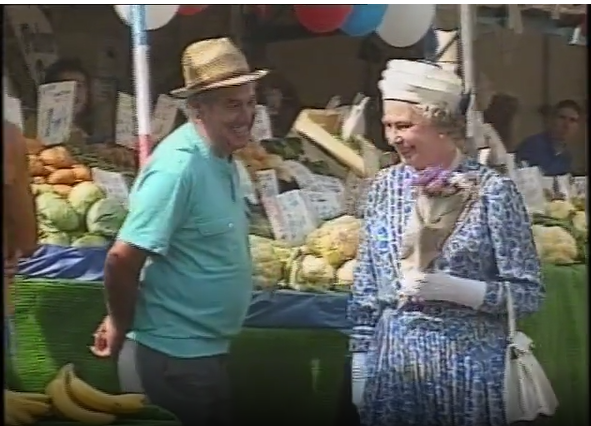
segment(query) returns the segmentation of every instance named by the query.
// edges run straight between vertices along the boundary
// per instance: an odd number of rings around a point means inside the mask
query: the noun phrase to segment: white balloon
[[[410,46],[421,40],[431,26],[436,13],[436,6],[429,4],[390,4],[387,9],[383,20],[376,32],[385,42],[394,47],[405,47]]]
[[[180,5],[145,5],[146,15],[146,30],[153,30],[164,26],[176,15]],[[131,26],[130,18],[131,19],[130,5],[114,5],[115,10],[122,21]]]

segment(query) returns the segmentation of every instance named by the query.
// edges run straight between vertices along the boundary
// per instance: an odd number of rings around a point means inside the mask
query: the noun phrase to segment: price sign
[[[306,188],[312,186],[314,182],[314,175],[307,167],[300,163],[296,161],[292,160],[286,160],[281,164],[281,168],[287,171],[295,180],[300,188]]]
[[[173,130],[178,111],[178,101],[169,96],[161,94],[158,98],[155,108],[152,121],[152,136],[155,143],[165,138]]]
[[[137,148],[137,127],[135,113],[135,99],[133,96],[120,92],[119,91],[117,102],[117,107],[115,133],[115,143],[128,148],[136,150]]]
[[[544,213],[546,201],[544,195],[542,175],[538,167],[527,167],[515,170],[515,176],[514,181],[525,202],[527,210],[531,213]]]
[[[23,130],[23,120],[22,107],[20,99],[10,96],[5,93],[4,96],[4,119],[9,122],[14,124]]]
[[[313,182],[309,189],[316,191],[328,193],[334,193],[343,196],[345,192],[345,187],[342,181],[336,177],[313,174]]]
[[[37,121],[37,137],[46,145],[54,145],[63,143],[70,137],[74,113],[74,108],[76,93],[76,82],[71,81],[46,84],[39,87]]]
[[[248,201],[252,204],[257,205],[258,203],[258,198],[256,192],[255,187],[247,170],[244,164],[241,160],[235,160],[236,167],[240,182],[241,187],[244,194]]]
[[[315,213],[310,207],[302,191],[298,190],[293,190],[281,194],[276,197],[285,228],[286,236],[285,240],[292,245],[300,245],[304,243],[307,235],[318,227],[319,221]]]
[[[108,198],[115,199],[127,208],[128,207],[129,193],[129,188],[125,178],[121,173],[107,171],[97,168],[92,168],[93,181],[104,191]]]
[[[555,185],[556,187],[556,191],[561,198],[568,200],[573,197],[572,188],[573,177],[568,173],[567,175],[555,176],[556,181]]]
[[[586,197],[587,193],[587,179],[589,179],[585,176],[578,176],[573,178],[573,193],[578,197]]]
[[[322,220],[327,220],[335,218],[344,214],[345,212],[342,194],[324,192],[312,191],[304,189],[303,193],[309,205],[316,214],[317,217]]]
[[[270,117],[266,106],[262,105],[257,105],[256,108],[254,122],[252,127],[251,132],[252,139],[256,142],[263,140],[271,139],[273,137],[272,128]]]
[[[262,199],[269,198],[276,198],[279,194],[279,186],[277,176],[275,170],[269,169],[271,170],[263,170],[255,172],[259,191]]]

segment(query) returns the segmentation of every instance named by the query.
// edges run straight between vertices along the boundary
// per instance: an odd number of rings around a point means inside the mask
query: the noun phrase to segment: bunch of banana
[[[132,394],[112,395],[102,392],[86,383],[75,375],[72,363],[61,368],[56,377],[46,386],[46,394],[50,397],[54,410],[62,417],[89,425],[106,425],[114,422],[118,415],[135,413],[141,411],[145,406],[145,397],[141,394]]]
[[[25,393],[15,392],[8,390],[4,390],[5,410],[5,425],[14,426],[30,425],[36,423],[40,418],[48,416],[51,412],[50,398],[46,394]]]

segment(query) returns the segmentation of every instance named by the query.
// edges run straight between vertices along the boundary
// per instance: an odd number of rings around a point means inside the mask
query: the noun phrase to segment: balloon
[[[316,33],[328,33],[336,30],[342,25],[352,9],[352,5],[294,5],[295,14],[301,24],[310,31]]]
[[[178,14],[181,15],[186,16],[190,16],[198,13],[202,11],[208,7],[208,5],[181,5],[178,10]]]
[[[410,46],[418,42],[425,34],[431,26],[435,13],[435,5],[427,4],[389,4],[382,22],[375,32],[388,44],[395,47],[405,47]]]
[[[145,5],[146,15],[146,30],[153,30],[164,26],[175,16],[179,8],[179,5]],[[115,10],[122,21],[130,26],[130,19],[131,15],[130,8],[131,5],[114,5]]]
[[[353,6],[352,10],[341,27],[341,30],[345,33],[351,36],[364,36],[374,31],[381,23],[388,7],[386,4],[359,4]]]

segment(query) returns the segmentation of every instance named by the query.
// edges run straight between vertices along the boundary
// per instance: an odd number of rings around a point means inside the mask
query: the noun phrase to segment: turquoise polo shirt
[[[251,299],[252,285],[252,268],[248,242],[248,225],[246,205],[240,186],[237,170],[234,161],[214,155],[191,123],[186,123],[161,142],[137,178],[130,196],[129,213],[118,235],[119,240],[145,250],[150,254],[143,271],[133,325],[128,337],[146,346],[174,357],[189,358],[221,354],[228,351],[230,339],[240,331]]]

